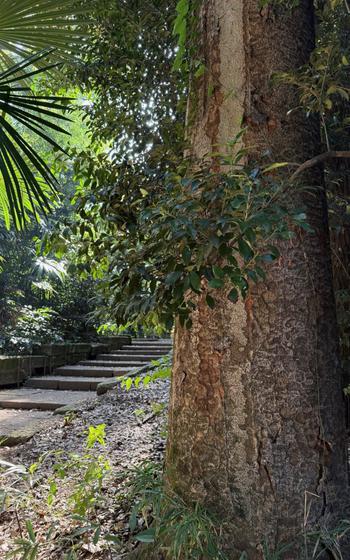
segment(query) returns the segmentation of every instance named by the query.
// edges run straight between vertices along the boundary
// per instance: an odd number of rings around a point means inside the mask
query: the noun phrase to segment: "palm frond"
[[[72,51],[77,47],[82,35],[77,29],[77,25],[81,19],[82,11],[78,9],[75,0],[0,0],[0,50],[2,59],[7,56],[8,65],[10,54],[24,57],[32,52],[52,47],[63,52]]]
[[[53,259],[43,256],[38,256],[34,262],[33,267],[33,271],[36,277],[36,278],[40,279],[45,277],[54,278],[60,280],[62,283],[67,274],[66,270],[65,261],[57,261]]]
[[[29,87],[23,85],[23,79],[46,71],[47,67],[38,69],[32,66],[47,55],[47,51],[28,57],[0,74],[0,206],[5,217],[9,212],[17,228],[23,227],[29,211],[36,216],[38,207],[44,214],[50,210],[50,199],[49,192],[54,193],[57,188],[57,182],[48,165],[21,133],[21,129],[27,129],[43,140],[55,150],[64,151],[62,147],[50,135],[50,131],[68,134],[62,126],[58,123],[71,121],[62,113],[71,99],[53,96],[42,96],[34,95]]]

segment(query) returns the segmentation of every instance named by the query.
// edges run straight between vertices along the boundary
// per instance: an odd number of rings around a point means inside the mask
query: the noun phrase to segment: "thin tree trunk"
[[[252,287],[247,300],[232,304],[222,292],[213,311],[205,304],[205,295],[199,299],[191,330],[176,326],[167,456],[169,483],[187,500],[199,500],[223,520],[229,558],[235,560],[246,550],[249,560],[263,559],[262,544],[266,539],[272,549],[302,533],[305,527],[330,526],[342,515],[342,499],[347,489],[347,475],[343,401],[338,355],[338,343],[332,282],[325,196],[321,188],[312,195],[306,195],[296,188],[294,203],[296,208],[302,203],[308,207],[308,218],[314,230],[313,234],[298,230],[293,240],[279,244],[281,258],[269,268],[267,281]],[[203,51],[207,72],[193,87],[196,92],[196,112],[191,131],[193,155],[200,159],[221,147],[237,133],[243,121],[249,127],[243,143],[252,147],[251,156],[259,161],[268,152],[271,161],[304,161],[320,152],[318,121],[305,118],[301,111],[286,112],[299,104],[292,86],[272,85],[271,78],[276,71],[290,71],[307,62],[314,45],[314,24],[311,0],[301,0],[299,7],[291,11],[284,7],[260,9],[258,0],[204,0],[201,9],[201,28]],[[319,169],[310,171],[307,180],[321,184]],[[285,558],[298,559],[295,548]]]

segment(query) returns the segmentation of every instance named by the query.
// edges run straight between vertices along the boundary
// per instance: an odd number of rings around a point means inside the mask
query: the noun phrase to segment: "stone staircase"
[[[100,383],[109,381],[113,378],[129,375],[134,370],[142,367],[154,360],[156,360],[169,353],[171,349],[171,345],[170,341],[164,340],[157,342],[144,339],[134,339],[131,344],[126,346],[112,354],[98,354],[94,360],[84,360],[75,365],[69,365],[56,368],[51,375],[45,376],[33,376],[26,381],[25,387],[30,388],[56,390],[87,391],[94,391]]]
[[[14,389],[6,389],[0,390],[0,438],[5,437],[9,441],[16,440],[11,432],[15,417],[17,426],[20,420],[18,414],[23,411],[23,422],[28,434],[29,410],[46,411],[43,420],[47,420],[53,411],[73,406],[84,400],[103,383],[114,383],[115,378],[131,375],[135,375],[146,369],[151,362],[168,354],[173,346],[170,339],[136,339],[117,350],[113,350],[109,353],[97,354],[93,360],[82,360],[76,364],[57,367],[48,375],[33,375],[27,379],[22,387]],[[35,431],[40,430],[40,422],[37,418],[38,412],[36,412]],[[29,429],[30,437],[34,434]]]

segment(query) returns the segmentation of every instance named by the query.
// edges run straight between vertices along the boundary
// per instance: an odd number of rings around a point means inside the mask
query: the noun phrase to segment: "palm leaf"
[[[49,258],[45,256],[40,256],[35,259],[33,266],[33,272],[38,280],[39,279],[46,277],[57,279],[63,282],[67,274],[66,269],[66,263],[63,261],[59,261]]]
[[[47,52],[30,56],[0,74],[0,205],[4,215],[10,213],[14,223],[18,229],[23,227],[28,217],[28,211],[36,216],[39,208],[43,214],[50,210],[50,195],[57,190],[57,182],[49,167],[40,155],[35,150],[20,131],[27,129],[56,150],[65,151],[50,135],[51,131],[67,134],[66,130],[58,123],[71,121],[62,113],[71,99],[54,96],[42,96],[34,95],[29,87],[20,84],[29,76],[45,72],[47,68],[33,69],[33,65],[44,58]]]
[[[78,29],[77,25],[81,20],[82,10],[78,9],[74,0],[0,0],[0,59],[8,66],[11,59],[11,54],[24,57],[33,52],[51,47],[63,52],[75,50],[81,40],[82,34]]]

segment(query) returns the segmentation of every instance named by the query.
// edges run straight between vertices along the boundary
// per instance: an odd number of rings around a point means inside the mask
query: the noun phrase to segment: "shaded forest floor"
[[[3,506],[0,516],[0,558],[20,558],[24,547],[36,549],[35,560],[68,560],[88,558],[92,560],[120,560],[136,545],[129,527],[130,511],[132,507],[129,491],[129,483],[132,469],[146,461],[161,461],[164,453],[166,432],[166,409],[169,387],[168,381],[157,381],[146,388],[112,391],[101,397],[88,399],[78,411],[67,416],[54,418],[50,426],[26,443],[16,448],[0,448],[0,459],[20,467],[12,473],[9,465],[0,476]],[[99,443],[99,431],[93,431],[87,449],[86,440],[90,425],[96,427],[105,423],[105,445]],[[110,463],[106,469],[106,458]]]

